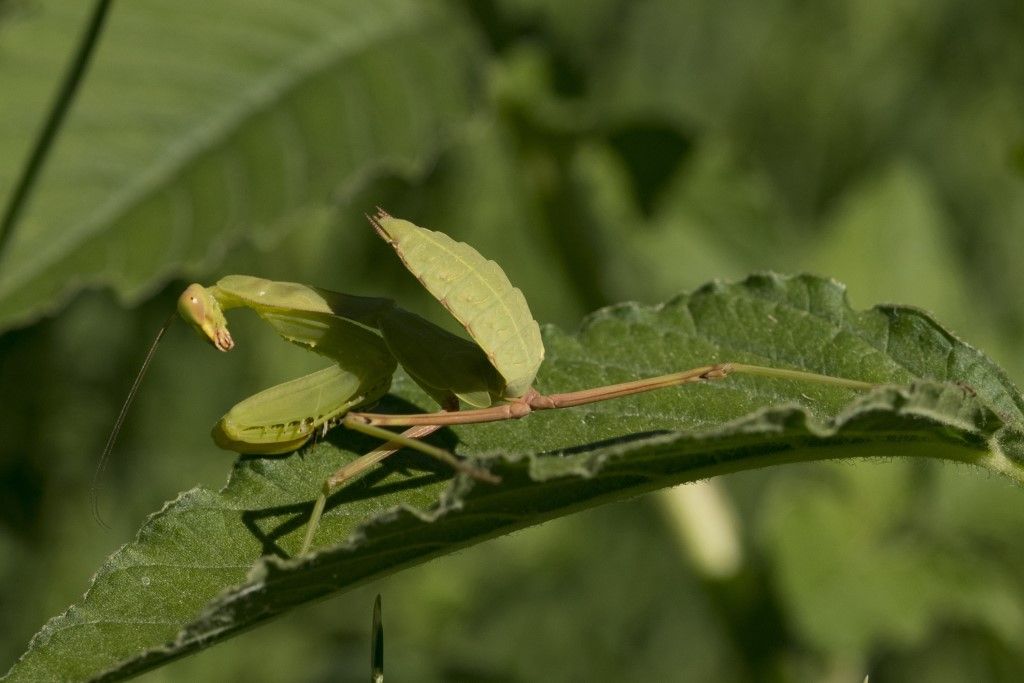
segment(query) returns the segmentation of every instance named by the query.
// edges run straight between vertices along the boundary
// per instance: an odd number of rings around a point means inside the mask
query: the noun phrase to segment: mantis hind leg
[[[410,429],[398,434],[377,426],[370,425],[358,419],[346,416],[341,424],[348,428],[386,441],[392,453],[403,447],[407,447],[431,456],[455,470],[480,481],[496,484],[500,482],[500,478],[486,470],[468,464],[448,451],[431,445],[419,440],[444,425],[418,425],[422,427],[429,427],[429,432],[410,434],[416,430]],[[363,456],[333,475],[332,479],[367,456]],[[369,464],[375,464],[387,456],[386,455]],[[343,481],[335,484],[340,485]]]
[[[483,469],[469,465],[446,450],[425,443],[419,440],[439,429],[443,425],[417,425],[399,433],[347,419],[342,420],[342,425],[359,432],[382,439],[385,443],[342,467],[325,480],[310,517],[300,554],[305,554],[310,548],[321,518],[325,508],[327,499],[334,490],[356,479],[397,451],[407,447],[417,450],[433,457],[450,466],[454,469],[478,480],[496,484],[500,482],[500,478]]]

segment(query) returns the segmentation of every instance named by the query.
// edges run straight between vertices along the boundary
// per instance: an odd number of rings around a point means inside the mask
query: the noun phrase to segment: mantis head
[[[227,351],[233,348],[234,343],[227,327],[227,322],[220,305],[210,289],[194,283],[188,286],[178,300],[178,311],[182,318],[192,326],[217,349],[221,351]]]

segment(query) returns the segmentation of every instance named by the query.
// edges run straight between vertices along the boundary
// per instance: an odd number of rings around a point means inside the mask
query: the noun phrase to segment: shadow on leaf
[[[426,455],[406,449],[394,454],[362,476],[339,489],[329,496],[325,508],[326,513],[339,506],[389,495],[439,482],[454,475],[449,468]],[[309,519],[315,500],[242,512],[242,523],[262,545],[262,554],[290,558],[289,554],[276,542],[281,538],[304,527]],[[340,451],[362,454],[381,444],[376,439],[341,428],[330,431],[325,440]],[[418,406],[390,395],[385,397],[377,407],[381,412],[396,413],[413,413],[422,412]],[[451,429],[444,429],[430,436],[427,441],[452,452],[459,441]],[[292,457],[306,457],[301,451],[280,455],[244,455],[240,457],[240,463]],[[404,479],[392,479],[393,474],[403,475]],[[413,471],[422,472],[414,476]]]

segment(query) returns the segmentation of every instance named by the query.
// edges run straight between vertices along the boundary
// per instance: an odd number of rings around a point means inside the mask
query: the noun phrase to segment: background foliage
[[[236,334],[247,342],[226,362],[175,328],[147,379],[100,496],[111,530],[98,527],[86,513],[94,463],[143,348],[186,281],[246,271],[359,293],[391,293],[410,307],[443,319],[391,258],[382,261],[361,214],[376,205],[446,231],[496,258],[524,291],[538,319],[572,329],[586,311],[620,300],[658,301],[708,280],[763,269],[821,272],[848,283],[855,306],[889,300],[920,305],[995,358],[1020,384],[1024,234],[1024,10],[1011,0],[807,4],[654,0],[437,2],[367,1],[177,3],[175,9],[141,0],[116,5],[103,44],[21,230],[0,260],[0,451],[0,607],[5,615],[3,660],[11,663],[44,620],[80,596],[89,574],[165,500],[196,483],[219,487],[231,460],[209,442],[207,427],[235,399],[309,366],[309,360],[252,327]],[[192,675],[259,680],[363,680],[371,596],[384,592],[389,674],[408,680],[634,679],[671,671],[674,680],[896,680],[1019,680],[1024,673],[1021,491],[976,470],[929,463],[788,466],[724,478],[707,496],[687,487],[557,521],[432,563],[303,611],[143,678],[174,680]],[[10,186],[87,7],[40,0],[0,0],[0,191]],[[715,511],[722,527],[710,540],[692,529]],[[737,542],[722,562],[721,539]]]

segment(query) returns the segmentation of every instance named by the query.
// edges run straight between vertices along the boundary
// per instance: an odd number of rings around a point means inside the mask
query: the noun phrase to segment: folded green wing
[[[380,318],[380,329],[388,348],[414,381],[443,407],[448,408],[453,395],[473,407],[479,408],[488,407],[503,396],[505,382],[488,360],[482,349],[475,343],[450,333],[415,314],[396,307]]]
[[[520,290],[514,287],[497,264],[485,258],[469,245],[454,240],[442,233],[422,228],[381,212],[371,220],[378,232],[396,251],[408,269],[424,286],[467,330],[505,381],[504,398],[519,398],[530,388],[543,359],[544,351],[539,329]]]

